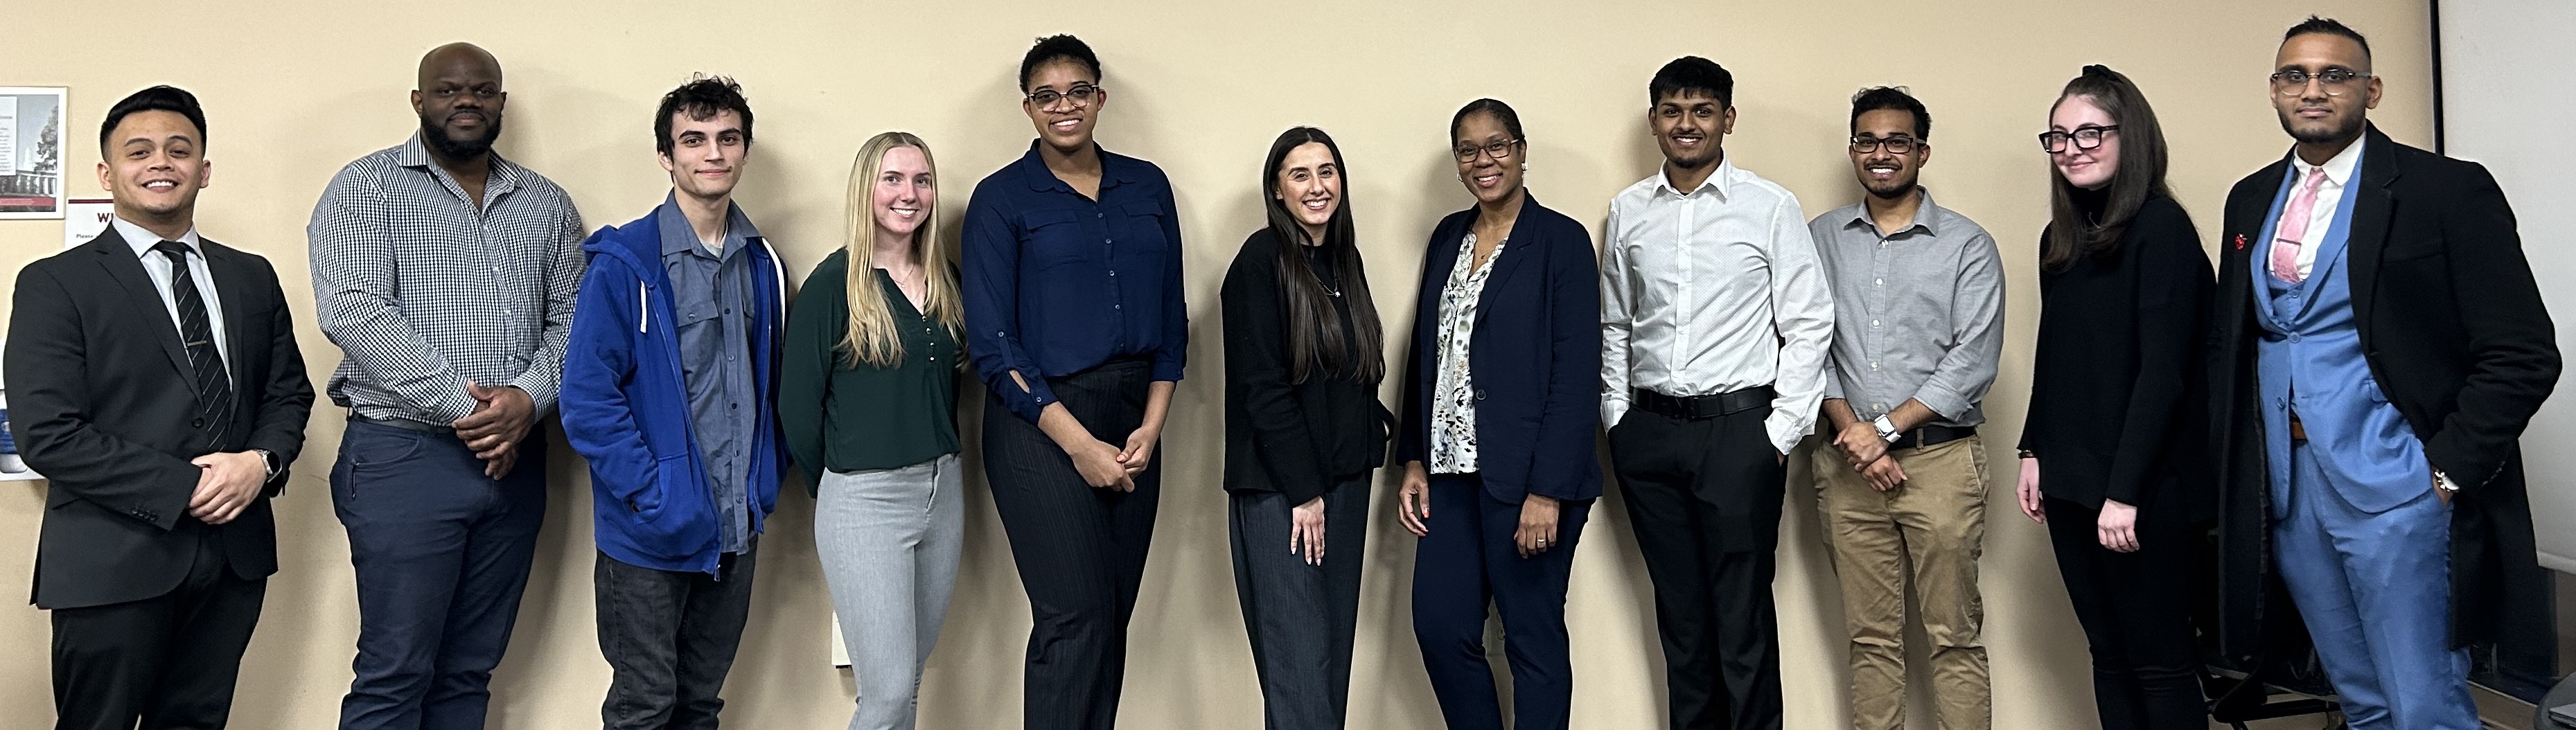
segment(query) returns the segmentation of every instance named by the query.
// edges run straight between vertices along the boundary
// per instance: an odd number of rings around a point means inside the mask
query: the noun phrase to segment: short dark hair
[[[108,149],[113,131],[127,116],[146,111],[166,111],[176,113],[189,120],[197,129],[199,146],[205,145],[206,127],[204,114],[196,97],[190,92],[168,85],[158,85],[135,92],[112,106],[101,126],[99,135],[101,151]]]
[[[1032,75],[1038,68],[1048,63],[1060,60],[1069,60],[1081,65],[1091,72],[1095,83],[1104,78],[1100,61],[1094,52],[1085,42],[1070,34],[1058,34],[1038,39],[1025,55],[1019,69],[1018,78],[1020,89],[1026,92]]]
[[[1857,121],[1866,112],[1881,110],[1902,110],[1912,115],[1914,138],[1927,141],[1932,124],[1925,106],[1903,87],[1881,86],[1865,88],[1854,95],[1852,102],[1851,133],[1858,134]]]
[[[2353,40],[2362,48],[2366,62],[2372,58],[2368,41],[2362,34],[2337,20],[2312,15],[2303,21],[2289,28],[2282,38],[2284,42],[2303,35],[2318,34],[2337,36]]]
[[[693,120],[702,121],[710,119],[726,111],[733,111],[741,118],[743,143],[746,149],[752,145],[754,115],[741,91],[740,85],[728,77],[697,74],[688,82],[666,94],[659,104],[654,123],[657,153],[669,155],[676,142],[672,139],[673,117],[684,112]]]
[[[1495,117],[1505,128],[1508,134],[1515,140],[1525,140],[1520,121],[1515,110],[1507,104],[1499,100],[1491,98],[1480,98],[1465,105],[1454,115],[1449,130],[1451,138],[1455,139],[1466,118],[1479,113],[1489,114]]]
[[[1657,105],[1667,95],[1695,91],[1706,93],[1720,101],[1723,107],[1732,108],[1733,83],[1732,74],[1715,62],[1699,56],[1685,56],[1667,63],[1654,75],[1649,85],[1649,106]]]

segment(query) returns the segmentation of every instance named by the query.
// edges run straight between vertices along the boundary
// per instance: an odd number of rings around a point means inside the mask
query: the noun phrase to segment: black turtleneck
[[[2211,266],[2186,211],[2168,197],[2148,198],[2109,253],[2075,259],[2065,271],[2041,271],[2041,315],[2033,365],[2033,390],[2021,448],[2037,453],[2045,495],[2098,508],[2106,498],[2170,515],[2180,508],[2196,519],[2207,515],[2203,469],[2202,341],[2214,280]],[[2079,208],[2097,216],[2106,196],[2086,190],[2075,198]]]

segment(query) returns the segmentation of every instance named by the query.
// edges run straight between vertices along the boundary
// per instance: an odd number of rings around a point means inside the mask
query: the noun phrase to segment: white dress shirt
[[[2332,232],[2331,228],[2345,192],[2352,184],[2352,178],[2367,140],[2365,135],[2322,165],[2311,165],[2292,154],[2293,177],[2291,195],[2294,199],[2298,192],[2297,188],[2315,169],[2323,168],[2326,177],[2319,187],[2317,199],[2310,212],[2308,225],[2304,230],[2296,262],[2297,269],[2302,280],[2311,275],[2320,248]]]
[[[110,224],[133,250],[152,281],[173,323],[174,331],[184,334],[184,324],[180,318],[170,263],[167,257],[153,248],[163,240],[161,236],[116,216]],[[229,346],[222,303],[202,249],[203,243],[193,226],[176,241],[188,247],[187,261],[192,279],[204,304],[218,355],[230,364]],[[229,364],[225,370],[229,379],[231,374]]]
[[[1695,191],[1678,192],[1661,173],[1619,192],[1611,204],[1602,261],[1604,425],[1615,425],[1631,406],[1631,388],[1642,388],[1673,396],[1707,395],[1768,385],[1777,391],[1765,426],[1775,449],[1785,454],[1812,428],[1822,398],[1835,307],[1802,211],[1794,196],[1780,186],[1723,161]]]

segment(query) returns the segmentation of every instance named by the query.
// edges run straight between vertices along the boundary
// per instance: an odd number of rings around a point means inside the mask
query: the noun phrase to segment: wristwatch
[[[264,449],[252,449],[251,452],[259,456],[263,464],[265,471],[263,482],[272,481],[276,478],[282,469],[283,465],[279,463],[278,457],[271,451]]]
[[[1873,425],[1882,439],[1892,443],[1898,440],[1902,434],[1894,425],[1888,416],[1883,415],[1873,420]]]

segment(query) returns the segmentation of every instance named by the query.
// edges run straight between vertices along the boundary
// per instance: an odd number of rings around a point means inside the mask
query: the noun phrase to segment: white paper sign
[[[16,176],[17,172],[17,161],[18,153],[16,147],[18,104],[18,98],[14,96],[0,96],[0,177]]]
[[[65,249],[74,248],[102,234],[111,226],[114,215],[113,199],[71,199],[65,205]]]

